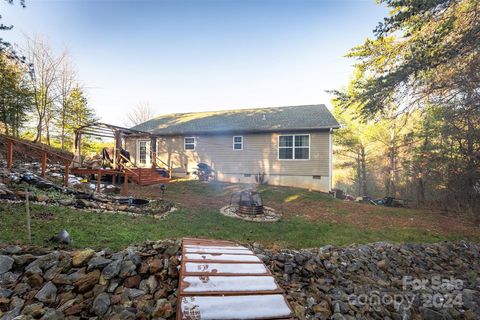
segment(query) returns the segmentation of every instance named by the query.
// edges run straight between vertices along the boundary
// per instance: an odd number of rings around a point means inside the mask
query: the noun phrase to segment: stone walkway
[[[230,241],[183,238],[182,243],[182,255],[177,310],[177,320],[186,320],[269,319],[290,319],[293,315],[282,290],[276,282],[269,270],[253,252],[247,248]]]

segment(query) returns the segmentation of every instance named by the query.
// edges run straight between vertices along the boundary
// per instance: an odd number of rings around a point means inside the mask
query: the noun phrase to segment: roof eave
[[[246,134],[251,133],[258,134],[262,133],[289,132],[297,132],[320,131],[324,131],[332,129],[338,129],[340,128],[339,124],[334,126],[328,126],[312,128],[299,128],[277,129],[261,129],[239,130],[225,130],[213,131],[215,130],[209,131],[198,131],[192,132],[194,131],[174,132],[166,132],[152,131],[151,134],[158,136],[175,136],[182,135],[180,136],[193,135],[205,135],[228,134]]]

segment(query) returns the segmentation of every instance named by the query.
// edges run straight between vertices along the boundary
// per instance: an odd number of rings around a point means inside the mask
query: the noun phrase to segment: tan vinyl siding
[[[278,134],[274,133],[252,134],[243,134],[243,150],[233,150],[233,135],[195,136],[196,150],[184,150],[184,136],[178,136],[158,137],[157,156],[167,163],[172,163],[175,172],[193,172],[200,161],[212,166],[217,172],[225,174],[256,174],[262,172],[272,175],[313,176],[311,175],[329,176],[329,132],[323,131],[321,132],[310,132],[310,160],[278,160]],[[292,132],[292,134],[306,134],[302,133]]]
[[[130,153],[130,159],[132,163],[136,164],[136,141],[138,140],[130,139],[126,139],[125,145],[125,149]]]

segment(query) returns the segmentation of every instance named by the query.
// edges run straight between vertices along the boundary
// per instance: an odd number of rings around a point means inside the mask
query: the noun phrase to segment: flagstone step
[[[185,269],[182,273],[186,276],[197,275],[270,275],[270,272],[263,263],[209,263],[187,262],[185,265]]]
[[[240,319],[288,319],[292,317],[292,313],[282,293],[272,295],[251,295],[229,296],[201,296],[183,297],[181,298],[179,319],[219,320]]]
[[[182,320],[277,319],[290,319],[293,315],[281,288],[275,280],[270,271],[256,255],[249,249],[234,242],[222,240],[199,239],[185,238],[182,242],[182,254],[177,311],[177,320]]]
[[[189,294],[202,294],[207,295],[228,294],[263,293],[281,293],[282,291],[271,276],[201,276],[186,276],[183,277],[180,289],[180,294],[186,295]]]

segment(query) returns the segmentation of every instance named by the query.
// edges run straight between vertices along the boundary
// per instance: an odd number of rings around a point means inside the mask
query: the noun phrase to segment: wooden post
[[[9,139],[8,138],[7,149],[7,168],[10,170],[13,164],[13,141]]]
[[[113,152],[113,164],[112,169],[115,170],[117,169],[117,149],[114,145]]]
[[[126,196],[128,195],[128,175],[125,171],[124,176],[124,184],[122,192],[123,195]]]
[[[44,179],[46,175],[46,169],[47,157],[47,153],[44,149],[42,152],[42,160],[41,175]]]
[[[101,170],[98,170],[97,175],[97,192],[100,192],[101,190]]]
[[[170,161],[169,164],[169,178],[172,179],[172,161]]]
[[[66,187],[68,187],[69,176],[70,170],[70,160],[66,160],[65,164],[65,168],[64,185]]]
[[[29,191],[27,185],[25,188],[26,206],[26,210],[27,228],[28,241],[30,244],[32,240],[31,237],[31,219],[30,215],[29,198]]]
[[[82,132],[77,129],[75,132],[74,150],[74,154],[73,163],[74,167],[82,167],[81,154],[81,137],[82,137],[81,133]]]
[[[142,168],[139,168],[138,171],[138,183],[140,186],[142,179]]]
[[[157,166],[156,155],[156,152],[152,151],[152,160],[151,158],[152,164],[151,166],[154,170]]]
[[[152,136],[150,140],[151,161],[151,168],[156,168],[157,166],[157,140],[156,136]]]
[[[116,184],[116,174],[113,174],[112,177],[112,185],[115,186]]]
[[[121,148],[122,150],[121,143],[121,133],[120,131],[116,129],[114,132],[114,153],[113,158],[114,163],[113,168],[114,170],[117,169],[117,161],[118,163],[120,159],[121,161]]]

